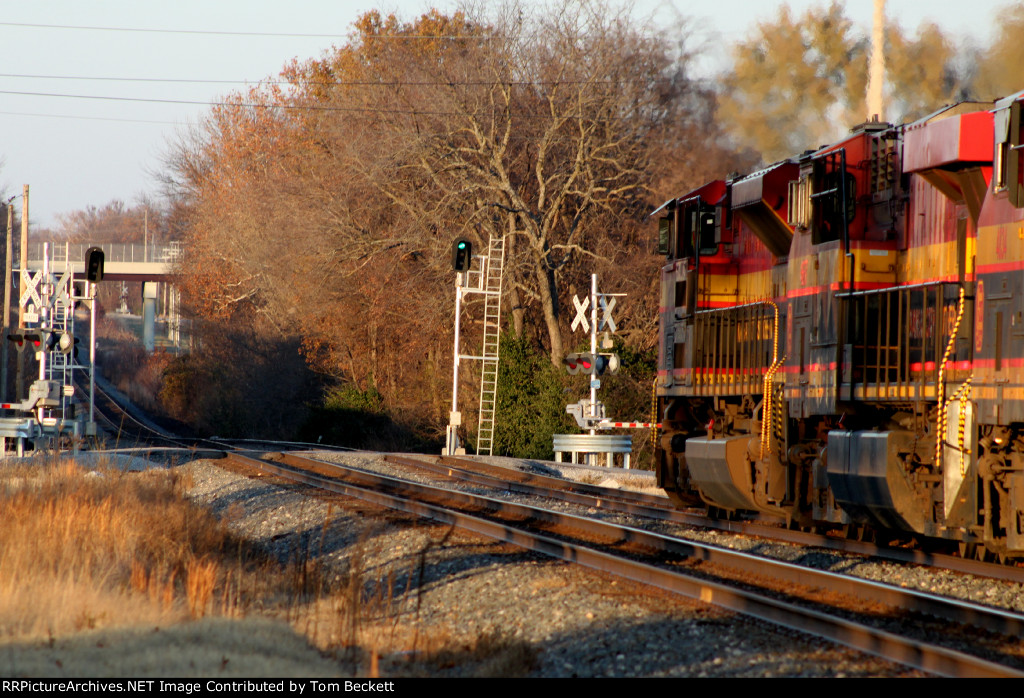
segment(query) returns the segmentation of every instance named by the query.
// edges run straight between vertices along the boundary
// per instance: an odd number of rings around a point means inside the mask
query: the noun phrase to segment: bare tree
[[[456,236],[505,237],[509,254],[506,271],[517,332],[529,331],[534,319],[551,362],[561,362],[566,324],[561,304],[592,264],[641,264],[641,272],[618,277],[649,293],[656,271],[637,231],[662,176],[678,184],[718,135],[708,118],[712,97],[686,79],[687,56],[679,44],[638,26],[634,17],[585,0],[554,7],[542,15],[511,5],[494,14],[430,12],[411,22],[370,12],[357,23],[352,40],[320,59],[290,64],[282,74],[289,86],[259,86],[211,113],[194,139],[180,142],[170,163],[191,214],[186,284],[193,307],[204,316],[257,324],[271,333],[301,336],[309,362],[322,372],[345,378],[360,389],[379,388],[389,403],[436,415],[443,414],[451,326],[449,246]]]

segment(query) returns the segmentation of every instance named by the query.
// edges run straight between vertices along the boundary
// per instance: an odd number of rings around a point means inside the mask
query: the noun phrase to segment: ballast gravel
[[[638,594],[636,584],[518,549],[511,545],[449,531],[446,527],[396,516],[345,500],[323,501],[261,479],[248,478],[218,467],[216,460],[189,463],[190,496],[226,520],[235,533],[259,545],[284,563],[315,555],[338,580],[358,573],[366,597],[379,600],[379,626],[389,628],[390,636],[414,636],[417,653],[396,649],[379,651],[372,670],[382,676],[665,677],[875,677],[918,676],[922,673],[804,635],[649,588]],[[380,453],[331,454],[329,459],[376,470],[395,468],[382,462]],[[340,670],[355,673],[370,671],[370,659],[365,652]],[[643,475],[632,472],[619,475],[642,483]]]

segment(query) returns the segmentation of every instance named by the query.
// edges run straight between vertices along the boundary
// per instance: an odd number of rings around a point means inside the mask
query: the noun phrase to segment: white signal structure
[[[84,301],[94,306],[95,284],[86,281],[80,283],[82,290],[77,294],[74,273],[70,265],[59,275],[51,270],[49,244],[44,247],[43,267],[41,271],[20,270],[21,290],[19,298],[20,326],[9,328],[6,339],[15,343],[20,352],[31,353],[38,362],[38,376],[25,390],[20,368],[17,390],[26,398],[17,401],[0,403],[0,408],[20,413],[16,416],[0,417],[0,439],[17,439],[17,451],[22,454],[25,440],[53,439],[55,443],[63,433],[72,432],[76,449],[80,435],[96,433],[92,415],[93,397],[92,393],[93,351],[90,350],[89,365],[79,363],[76,350],[75,325],[75,305]],[[89,421],[84,423],[85,411],[75,412],[74,370],[88,370],[90,374]],[[95,314],[93,309],[90,313],[93,332]],[[26,357],[24,353],[19,359],[19,367]]]
[[[497,385],[499,357],[500,317],[504,254],[504,238],[496,237],[489,240],[485,254],[474,255],[472,242],[465,238],[456,239],[452,249],[452,263],[456,276],[452,404],[443,455],[461,455],[465,452],[457,432],[462,424],[462,414],[458,407],[459,368],[462,360],[477,360],[481,362],[481,377],[478,413],[477,455],[491,455],[494,441]],[[479,355],[466,355],[460,353],[462,299],[465,294],[481,294],[484,299],[481,351]]]
[[[572,300],[577,312],[570,329],[574,332],[580,327],[590,334],[590,359],[594,364],[594,369],[590,372],[590,398],[573,405],[567,405],[567,411],[574,416],[582,428],[589,429],[592,436],[600,421],[604,418],[604,405],[597,400],[596,392],[601,386],[600,375],[605,371],[613,374],[617,372],[619,365],[619,357],[613,353],[602,353],[598,351],[598,332],[603,331],[605,335],[601,343],[601,349],[611,349],[613,345],[610,335],[617,331],[617,326],[612,316],[618,297],[624,297],[625,293],[611,294],[598,292],[597,275],[591,274],[591,295],[582,299],[575,295]],[[568,365],[570,373],[576,373],[580,370],[574,365]],[[600,322],[598,318],[599,308],[601,312]],[[587,316],[588,308],[590,312],[589,320]]]

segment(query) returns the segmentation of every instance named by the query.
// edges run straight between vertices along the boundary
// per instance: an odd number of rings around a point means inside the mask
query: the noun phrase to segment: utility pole
[[[5,231],[5,273],[3,323],[3,332],[5,336],[10,329],[11,311],[13,248],[12,236],[13,232],[13,197],[6,202],[7,216]],[[8,342],[4,340],[0,346],[0,401],[5,403],[9,402],[8,391]]]
[[[28,224],[29,194],[29,185],[23,185],[22,206],[20,249],[19,266],[23,272],[27,272],[27,266]],[[24,310],[19,301],[19,327],[23,329],[25,324],[24,317]]]
[[[28,275],[27,261],[28,257],[28,232],[29,210],[29,185],[23,184],[21,231],[19,266],[21,270],[21,283],[19,283],[19,290],[23,289]],[[24,377],[25,365],[27,361],[27,351],[18,352],[16,368],[16,396],[19,401],[24,400],[27,395]],[[24,313],[25,309],[19,299],[19,328],[24,330],[25,324]]]

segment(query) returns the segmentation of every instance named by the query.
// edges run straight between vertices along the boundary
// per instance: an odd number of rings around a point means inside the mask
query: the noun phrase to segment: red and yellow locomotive
[[[660,207],[659,243],[663,254],[658,400],[663,428],[656,455],[659,484],[681,504],[703,503],[722,512],[756,512],[802,526],[829,524],[955,541],[975,556],[1024,557],[1024,144],[1021,93],[993,104],[962,103],[902,127],[876,122],[863,123],[842,141],[748,175],[713,181]]]

